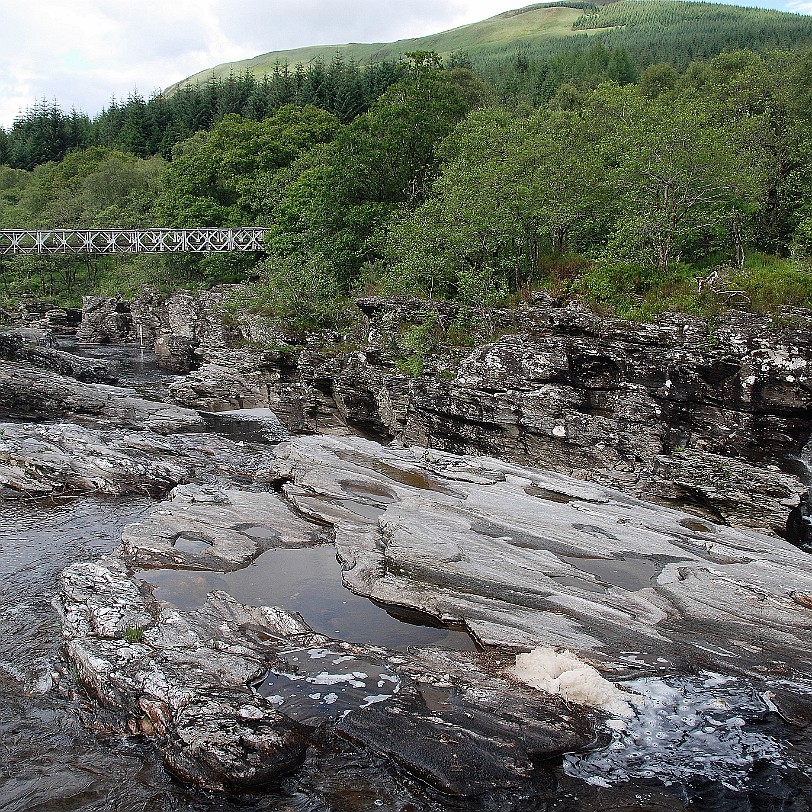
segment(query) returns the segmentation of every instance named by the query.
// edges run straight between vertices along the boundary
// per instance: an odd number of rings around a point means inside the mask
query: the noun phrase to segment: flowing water
[[[275,810],[306,812],[409,812],[471,809],[471,802],[453,802],[394,772],[391,766],[346,744],[315,745],[302,769],[269,790],[232,797],[201,792],[172,780],[145,741],[113,733],[102,715],[75,692],[73,679],[62,658],[59,619],[51,605],[61,570],[73,562],[93,559],[116,550],[123,526],[141,518],[154,503],[146,498],[0,499],[0,807],[4,812],[117,810],[121,812]],[[564,764],[540,766],[538,794],[532,798],[481,799],[474,808],[558,812],[626,810],[706,810],[710,812],[804,812],[810,808],[809,746],[766,711],[762,701],[745,685],[707,674],[692,678],[640,680],[628,687],[647,699],[644,712],[614,727],[605,747],[591,754],[566,757]],[[332,546],[270,551],[237,573],[151,571],[143,576],[157,585],[156,596],[185,607],[198,606],[209,589],[225,589],[246,603],[272,603],[300,612],[316,630],[337,638],[402,648],[415,644],[470,648],[470,639],[458,632],[407,623],[343,589]],[[289,673],[279,669],[257,687],[265,697],[304,721],[337,718],[352,704],[382,702],[396,687],[397,677],[383,668],[372,674],[367,663],[355,663],[337,646],[290,653]],[[138,349],[104,348],[82,349],[82,353],[114,361],[123,382],[150,396],[161,395],[173,377],[157,371]],[[596,561],[594,574],[607,583],[649,581],[648,561]],[[441,489],[440,484],[426,478],[418,486]]]

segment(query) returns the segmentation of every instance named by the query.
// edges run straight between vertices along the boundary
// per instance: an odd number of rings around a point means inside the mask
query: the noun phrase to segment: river
[[[150,810],[293,810],[348,812],[470,809],[471,804],[452,801],[399,774],[380,758],[340,745],[314,746],[303,768],[268,790],[231,797],[206,793],[179,783],[167,774],[149,744],[139,737],[121,736],[76,688],[62,654],[59,619],[51,605],[61,570],[73,562],[95,559],[116,550],[123,526],[142,517],[155,502],[145,497],[109,498],[85,496],[65,499],[22,498],[0,502],[0,604],[4,625],[0,641],[0,807],[7,812],[29,810],[146,812]],[[531,798],[481,800],[481,808],[578,812],[606,810],[694,810],[798,812],[809,808],[800,787],[809,785],[809,744],[772,717],[765,717],[759,730],[742,730],[737,709],[759,701],[745,687],[709,685],[707,675],[694,676],[693,696],[701,696],[703,683],[712,706],[673,704],[674,686],[639,686],[641,690],[658,691],[670,717],[694,715],[698,733],[709,724],[731,728],[757,766],[748,770],[747,786],[732,780],[726,769],[732,750],[724,747],[712,753],[711,738],[686,743],[684,728],[654,714],[647,720],[648,734],[702,768],[679,776],[624,769],[645,751],[656,763],[658,750],[651,742],[635,745],[617,739],[601,752],[542,767],[538,794]],[[267,552],[251,567],[233,574],[152,572],[158,596],[185,608],[197,605],[211,588],[225,589],[247,603],[268,602],[297,611],[318,631],[342,639],[397,648],[424,644],[462,648],[473,645],[463,633],[402,622],[373,604],[344,590],[331,547]],[[94,348],[91,354],[119,363],[123,382],[148,395],[161,396],[170,377],[156,370],[137,348]],[[794,751],[805,756],[802,764],[783,757],[780,740],[795,736]],[[725,712],[718,703],[721,694],[727,699]]]

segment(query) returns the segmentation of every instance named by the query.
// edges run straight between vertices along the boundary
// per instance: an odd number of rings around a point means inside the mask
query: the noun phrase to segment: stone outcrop
[[[12,311],[0,307],[0,324],[5,324],[48,331],[52,333],[64,335],[74,335],[81,322],[81,309],[56,307],[52,303],[29,299],[21,302],[16,310]]]
[[[136,338],[129,302],[125,301],[118,297],[82,296],[82,316],[80,325],[76,333],[77,342],[91,344],[125,343]]]
[[[388,449],[358,438],[303,437],[277,447],[278,476],[290,479],[283,490],[300,512],[335,527],[337,552],[348,588],[381,603],[418,610],[450,624],[463,625],[482,645],[522,649],[549,646],[583,652],[616,670],[643,660],[678,672],[723,655],[727,669],[758,675],[766,662],[781,662],[801,673],[812,666],[812,614],[805,602],[812,591],[812,558],[784,541],[699,520],[600,486],[549,472],[487,458],[463,457],[422,449]]]
[[[274,547],[295,548],[315,545],[328,540],[320,527],[297,517],[277,494],[262,492],[254,493],[231,489],[204,487],[189,484],[175,488],[164,503],[152,511],[144,521],[127,526],[122,536],[124,561],[133,568],[151,568],[168,567],[227,572],[247,566],[260,554]]]
[[[185,373],[195,365],[194,349],[201,345],[220,348],[234,345],[243,340],[244,335],[237,327],[228,323],[225,303],[229,293],[229,288],[194,293],[179,291],[164,299],[147,291],[130,304],[134,328],[140,339],[153,346],[160,367]]]
[[[70,416],[102,418],[108,425],[138,429],[149,429],[158,433],[166,433],[205,425],[198,412],[168,404],[146,400],[131,389],[100,384],[89,384],[23,363],[0,363],[0,415],[25,420],[58,419]]]
[[[712,520],[784,534],[787,515],[806,486],[797,460],[809,438],[812,413],[810,314],[800,311],[785,315],[782,325],[768,318],[729,310],[712,320],[668,314],[652,325],[600,317],[577,303],[561,303],[542,293],[516,310],[487,313],[488,327],[466,323],[454,305],[362,299],[357,302],[366,322],[352,350],[340,335],[309,336],[303,349],[273,337],[274,351],[244,347],[264,332],[256,320],[228,314],[229,289],[198,293],[179,292],[166,299],[147,294],[130,304],[134,325],[154,346],[161,366],[191,374],[171,387],[173,397],[179,404],[206,411],[270,407],[290,431],[338,434],[353,432],[457,453],[488,454],[617,487],[641,497],[685,507]],[[436,336],[467,330],[480,345],[471,350],[441,344]],[[411,333],[427,324],[435,326],[417,345]],[[747,499],[747,480],[758,483]]]
[[[185,481],[188,474],[186,467],[178,461],[177,451],[162,444],[157,436],[146,442],[143,435],[108,429],[103,435],[84,427],[68,424],[54,424],[42,426],[13,423],[0,423],[0,495],[9,489],[25,495],[54,494],[87,491],[116,495],[126,493],[151,494],[160,497],[174,486]]]
[[[251,683],[263,677],[268,665],[262,646],[251,646],[241,629],[248,625],[272,638],[285,635],[294,640],[306,636],[309,630],[297,618],[269,608],[251,609],[239,605],[224,594],[213,594],[204,608],[190,616],[160,605],[126,576],[120,564],[114,561],[73,565],[62,573],[56,606],[61,615],[68,656],[75,665],[80,680],[102,706],[120,712],[131,733],[140,733],[154,740],[171,772],[210,789],[233,789],[265,784],[303,762],[307,743],[300,726],[250,690]]]
[[[594,743],[593,716],[574,712],[555,696],[540,701],[536,692],[496,675],[478,663],[480,657],[471,653],[418,651],[396,656],[381,649],[340,643],[312,632],[300,617],[273,607],[245,607],[223,592],[211,592],[203,608],[182,612],[152,598],[149,587],[128,575],[116,558],[71,566],[62,573],[56,607],[61,615],[67,653],[82,684],[102,706],[113,711],[123,730],[153,742],[171,772],[204,788],[233,790],[261,786],[302,764],[309,744],[338,747],[342,738],[386,758],[445,794],[461,797],[509,797],[532,792],[536,769],[533,761],[580,750]],[[300,722],[285,713],[291,699],[303,714],[303,704],[324,709]],[[339,706],[335,692],[321,702],[323,686],[337,687],[350,682]]]
[[[63,376],[68,376],[87,383],[100,383],[115,384],[117,380],[106,363],[95,359],[86,359],[57,349],[57,344],[50,331],[40,331],[29,328],[23,328],[0,333],[0,360],[25,362],[38,368],[51,370]]]
[[[766,317],[730,311],[711,321],[670,314],[654,325],[602,318],[575,303],[563,305],[540,293],[531,305],[491,313],[491,330],[503,336],[470,350],[448,347],[424,355],[421,375],[403,374],[401,360],[414,349],[403,337],[413,325],[430,317],[447,329],[460,319],[448,306],[427,317],[425,302],[394,303],[369,298],[358,302],[367,319],[361,348],[324,355],[311,349],[267,352],[198,347],[199,368],[171,389],[177,402],[205,410],[245,406],[270,406],[291,431],[321,433],[354,432],[457,453],[488,454],[617,487],[639,496],[687,508],[716,521],[783,534],[788,512],[805,488],[797,460],[809,438],[812,415],[810,315],[804,312],[789,314],[784,327]]]
[[[812,665],[812,558],[780,540],[703,521],[596,484],[495,459],[381,445],[355,437],[301,437],[275,448],[257,472],[258,481],[281,486],[281,494],[194,485],[180,486],[142,522],[125,528],[121,555],[71,566],[63,572],[55,605],[61,616],[66,651],[79,681],[108,713],[107,728],[140,736],[154,745],[173,774],[211,790],[236,790],[261,786],[309,761],[348,745],[374,755],[445,795],[493,804],[543,796],[547,762],[566,764],[573,775],[600,776],[604,761],[615,776],[646,775],[647,759],[656,759],[658,775],[671,783],[717,770],[734,790],[747,781],[756,761],[780,752],[774,740],[747,731],[747,720],[774,711],[802,721],[809,704],[802,688]],[[156,598],[150,568],[227,570],[247,566],[266,548],[320,545],[332,533],[346,586],[396,611],[468,628],[485,651],[413,649],[403,652],[333,640],[311,630],[303,618],[278,607],[243,605],[223,591],[211,591],[202,606],[185,611]],[[518,683],[515,653],[542,646],[569,650],[570,674],[594,673],[588,663],[622,685],[624,714],[609,723],[585,684],[573,684],[577,701]],[[696,760],[712,744],[719,765]],[[554,685],[559,675],[544,673],[540,683]]]

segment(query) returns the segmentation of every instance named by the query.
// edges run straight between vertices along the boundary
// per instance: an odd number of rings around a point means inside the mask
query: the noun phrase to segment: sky
[[[56,100],[64,110],[76,109],[94,116],[114,98],[124,100],[135,91],[146,97],[186,77],[220,63],[249,58],[266,52],[319,44],[340,44],[348,42],[381,42],[426,35],[476,21],[528,4],[533,0],[145,0],[12,0],[0,0],[0,125],[8,129],[17,115],[41,100]],[[812,0],[750,0],[740,3],[812,14]]]

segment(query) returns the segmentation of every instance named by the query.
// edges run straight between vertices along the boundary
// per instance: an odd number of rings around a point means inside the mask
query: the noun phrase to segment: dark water
[[[229,573],[165,569],[140,571],[138,576],[157,586],[155,596],[183,609],[192,609],[202,605],[211,590],[224,590],[244,604],[280,606],[290,611],[299,612],[311,628],[324,635],[354,643],[379,645],[398,650],[417,645],[438,645],[444,648],[472,650],[474,646],[468,635],[443,628],[405,623],[367,599],[356,595],[343,587],[333,544],[303,549],[272,549],[259,556],[251,566]]]
[[[72,337],[59,337],[59,349],[77,355],[106,362],[112,375],[118,379],[118,385],[130,387],[146,398],[156,400],[168,400],[168,387],[178,376],[158,368],[152,351],[135,345],[78,345]]]

